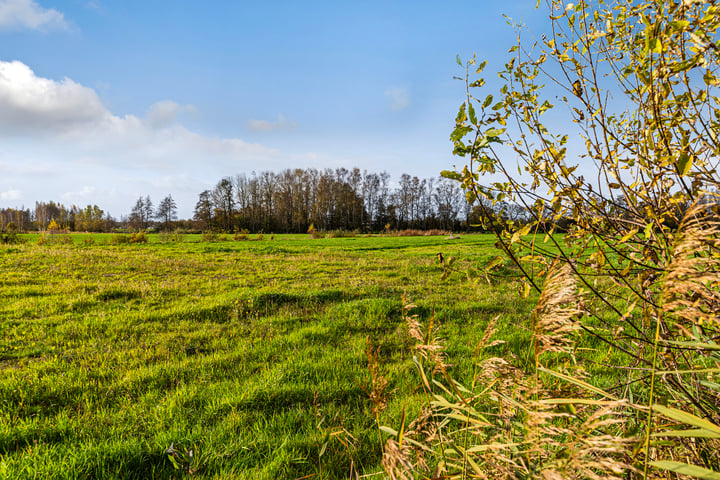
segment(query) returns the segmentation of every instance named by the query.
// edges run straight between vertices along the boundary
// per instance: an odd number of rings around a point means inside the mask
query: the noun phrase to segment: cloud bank
[[[250,120],[248,124],[249,128],[254,131],[266,132],[269,131],[287,129],[293,129],[297,128],[297,123],[293,122],[289,122],[281,112],[276,121],[258,120]]]
[[[190,105],[182,106],[172,101],[162,101],[156,103],[151,106],[146,116],[147,124],[154,129],[167,127],[175,123],[179,114],[183,112],[194,113],[196,110],[194,106]]]
[[[131,208],[124,205],[140,194],[151,194],[154,198],[171,192],[179,204],[194,205],[198,193],[211,186],[222,176],[260,168],[279,168],[284,162],[280,152],[260,144],[247,142],[239,138],[226,138],[193,132],[182,124],[182,114],[195,112],[195,107],[167,100],[153,103],[144,115],[116,115],[104,105],[96,91],[67,78],[55,80],[37,76],[30,67],[19,61],[0,61],[0,134],[5,162],[0,165],[5,172],[0,178],[0,198],[7,206],[12,200],[31,205],[36,200],[92,201],[118,215]],[[276,122],[269,122],[268,128],[286,128],[290,124],[281,115]]]
[[[195,107],[188,105],[184,106],[172,101],[161,101],[151,105],[144,118],[133,115],[118,116],[109,111],[103,104],[95,91],[66,78],[60,81],[38,77],[28,66],[18,61],[6,62],[0,61],[0,136],[34,138],[43,137],[47,141],[54,141],[73,146],[95,162],[111,161],[114,149],[120,149],[139,158],[160,157],[163,153],[190,152],[229,155],[248,153],[258,155],[272,154],[273,150],[257,144],[251,144],[236,138],[223,138],[204,136],[191,132],[178,122],[178,115],[183,112],[195,112]],[[129,162],[125,154],[123,162]]]
[[[15,135],[21,133],[59,132],[74,128],[79,124],[86,124],[102,118],[108,113],[94,90],[78,84],[67,78],[59,82],[39,77],[26,65],[18,61],[6,62],[0,61],[0,133]]]
[[[0,3],[0,29],[5,30],[14,30],[27,29],[43,31],[56,30],[64,30],[68,29],[68,25],[65,20],[63,14],[54,9],[45,9],[32,0],[2,0]]]

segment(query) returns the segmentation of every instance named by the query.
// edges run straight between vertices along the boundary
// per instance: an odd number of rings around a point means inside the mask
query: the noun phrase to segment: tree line
[[[135,230],[139,231],[154,228],[165,230],[180,228],[191,229],[192,221],[178,221],[176,204],[171,195],[167,195],[160,203],[157,208],[153,208],[153,204],[149,196],[139,198],[128,216],[123,216],[119,221],[96,205],[88,205],[84,208],[80,208],[74,205],[70,207],[51,201],[47,202],[37,201],[33,209],[27,208],[0,208],[0,232],[5,231],[25,232],[30,231],[49,231],[107,232]]]
[[[202,191],[195,206],[193,219],[200,229],[231,231],[239,229],[270,232],[305,233],[311,227],[320,230],[347,230],[380,231],[386,229],[439,229],[456,230],[466,224],[472,210],[458,184],[443,178],[420,178],[406,174],[401,175],[398,183],[394,183],[387,172],[376,173],[352,169],[339,168],[322,170],[312,169],[286,169],[280,172],[267,171],[221,178],[213,189]]]
[[[475,227],[482,222],[478,198],[470,204],[458,183],[442,177],[423,179],[403,173],[396,183],[386,171],[378,173],[344,168],[318,170],[298,168],[230,176],[220,179],[214,187],[199,193],[192,219],[178,219],[176,202],[169,194],[155,206],[150,196],[139,196],[128,214],[116,219],[93,203],[82,208],[73,205],[69,207],[57,202],[36,202],[34,208],[0,208],[0,230],[32,231],[52,229],[67,231],[90,231],[95,232],[160,230],[211,231],[230,232],[244,230],[252,232],[304,233],[311,227],[318,230],[354,230],[370,232],[407,229],[440,229],[456,231]],[[527,213],[516,204],[501,203],[491,207],[499,219],[523,220]]]

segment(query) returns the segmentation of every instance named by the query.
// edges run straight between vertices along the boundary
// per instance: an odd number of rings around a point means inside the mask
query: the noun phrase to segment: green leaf
[[[483,108],[487,108],[492,102],[493,101],[493,97],[492,95],[488,95],[485,100],[483,104]]]
[[[693,429],[689,430],[682,430],[672,431],[656,432],[651,435],[654,437],[671,437],[694,438],[720,438],[720,434],[715,433],[704,429]]]
[[[477,120],[475,110],[471,102],[468,105],[468,109],[469,119],[472,124],[475,125],[477,124]]]
[[[653,405],[653,409],[664,416],[688,425],[691,425],[720,435],[720,427],[708,421],[684,411],[671,407],[667,407],[656,404]]]
[[[692,166],[693,162],[691,157],[685,152],[680,154],[676,164],[680,176],[684,176],[688,174]]]
[[[459,173],[454,171],[444,170],[443,170],[440,175],[445,178],[458,181],[462,181],[462,175]]]
[[[456,61],[458,65],[462,66],[462,62],[461,58],[459,54],[457,54],[456,57]]]
[[[690,25],[690,21],[681,20],[679,21],[671,21],[670,24],[674,31],[681,31],[686,29]]]
[[[662,343],[665,343],[682,347],[688,347],[694,349],[700,349],[707,350],[720,351],[720,345],[713,343],[702,342],[696,341],[674,341],[666,340]]]
[[[501,256],[497,256],[494,258],[489,262],[488,263],[485,268],[486,272],[491,270],[497,266],[503,264],[504,260],[505,259]]]
[[[704,83],[708,86],[712,86],[713,85],[717,82],[717,79],[711,70],[707,70],[703,76]]]
[[[485,135],[488,139],[498,137],[503,134],[506,130],[507,129],[490,129],[486,131]]]
[[[680,474],[687,475],[706,480],[720,480],[720,473],[701,467],[673,461],[654,461],[649,464],[659,469],[668,470]]]
[[[458,142],[468,133],[472,131],[472,127],[457,127],[452,133],[450,137],[452,141],[457,142]]]
[[[658,53],[658,54],[662,53],[662,44],[659,38],[651,38],[649,42],[649,48],[652,53]]]
[[[651,238],[653,231],[653,225],[655,225],[651,222],[645,226],[644,233],[644,237],[647,241],[648,240]]]
[[[547,100],[543,102],[538,111],[539,114],[543,114],[546,110],[550,109],[554,106]]]
[[[461,124],[467,119],[466,110],[466,104],[464,101],[460,108],[458,114],[456,118],[456,124]]]

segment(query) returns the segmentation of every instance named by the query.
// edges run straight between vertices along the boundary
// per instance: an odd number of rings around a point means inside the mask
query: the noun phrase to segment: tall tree
[[[107,220],[110,220],[105,216],[105,212],[96,205],[88,205],[83,209],[78,211],[76,215],[76,228],[82,231],[101,232],[106,230]]]
[[[162,227],[165,231],[169,230],[173,221],[177,220],[177,207],[175,202],[171,195],[168,195],[164,198],[163,198],[158,206],[155,214],[156,218],[162,222]]]
[[[144,210],[145,228],[149,228],[151,221],[155,215],[154,213],[153,204],[149,195],[148,194],[145,198],[143,206]]]
[[[439,219],[441,228],[451,230],[465,202],[463,193],[458,183],[448,179],[442,178],[437,184],[435,188],[434,198],[437,205]]]
[[[139,197],[135,202],[135,206],[130,211],[130,217],[128,218],[131,227],[137,230],[144,230],[147,226],[147,219],[145,216],[145,200],[143,197]],[[82,230],[79,227],[78,230]]]
[[[233,181],[231,177],[225,177],[218,182],[212,192],[212,199],[216,217],[222,228],[226,231],[231,231],[233,228],[233,222],[235,201]]]
[[[199,194],[199,199],[195,206],[193,219],[201,230],[206,230],[210,228],[212,224],[213,214],[212,194],[208,189]]]

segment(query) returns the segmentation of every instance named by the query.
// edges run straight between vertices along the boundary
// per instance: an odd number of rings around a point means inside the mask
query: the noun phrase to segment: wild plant
[[[147,243],[148,242],[148,238],[146,234],[147,233],[141,231],[141,232],[132,232],[128,238],[128,243],[133,244],[143,243]]]
[[[202,232],[201,239],[202,242],[215,242],[220,240],[220,236],[217,232],[210,230]]]
[[[428,407],[404,432],[384,427],[392,436],[385,444],[384,467],[391,478],[411,478],[415,475],[439,478],[622,478],[624,473],[634,471],[628,450],[639,441],[616,431],[628,416],[628,403],[592,386],[583,379],[583,372],[570,361],[560,373],[544,367],[544,358],[554,362],[561,355],[572,356],[578,311],[575,280],[567,267],[557,266],[552,269],[533,315],[534,366],[529,372],[515,365],[517,358],[481,357],[481,352],[502,342],[492,338],[497,332],[497,316],[490,322],[476,350],[476,370],[468,384],[460,383],[449,374],[442,345],[433,331],[432,318],[424,327],[415,315],[407,315],[408,327],[417,341],[415,348],[419,355],[416,361],[423,386],[430,396]],[[588,398],[602,391],[602,399]]]
[[[110,241],[110,243],[115,245],[128,244],[129,242],[129,236],[124,234],[118,233],[113,235]]]
[[[177,230],[173,232],[162,231],[158,235],[158,241],[161,243],[170,243],[181,242],[183,239],[182,231]]]
[[[241,229],[243,230],[236,231],[233,236],[233,240],[236,241],[243,241],[248,239],[249,230],[245,229]]]
[[[19,235],[14,231],[9,231],[5,233],[0,232],[0,244],[20,244],[25,243],[25,239]]]
[[[360,386],[366,394],[371,404],[371,410],[378,425],[380,425],[380,414],[387,408],[388,390],[389,385],[385,371],[379,359],[379,347],[374,347],[369,336],[366,340],[365,354],[367,361],[367,370],[369,377],[366,383]]]
[[[420,368],[421,382],[433,396],[430,403],[439,417],[440,440],[425,446],[434,452],[435,471],[420,471],[417,462],[411,465],[417,474],[465,478],[642,478],[691,476],[718,479],[720,468],[718,456],[720,390],[717,340],[720,336],[720,260],[717,192],[720,187],[716,169],[719,152],[718,39],[720,12],[715,2],[663,2],[659,0],[567,3],[547,0],[550,30],[531,46],[521,40],[522,25],[509,60],[499,75],[504,84],[496,93],[478,96],[486,81],[478,77],[487,63],[470,59],[465,65],[466,99],[459,110],[451,136],[455,154],[467,161],[463,168],[443,175],[461,182],[485,226],[496,235],[498,247],[523,281],[522,296],[539,293],[533,316],[525,320],[532,328],[532,362],[508,356],[477,360],[483,374],[459,382],[442,370],[442,381],[428,382],[426,368]],[[566,129],[577,128],[576,134],[555,133],[543,122],[557,102],[566,106]],[[522,223],[497,217],[492,206],[505,201],[518,202],[528,214]],[[488,186],[480,184],[484,174],[495,175]],[[581,152],[577,164],[571,161],[570,152]]]

